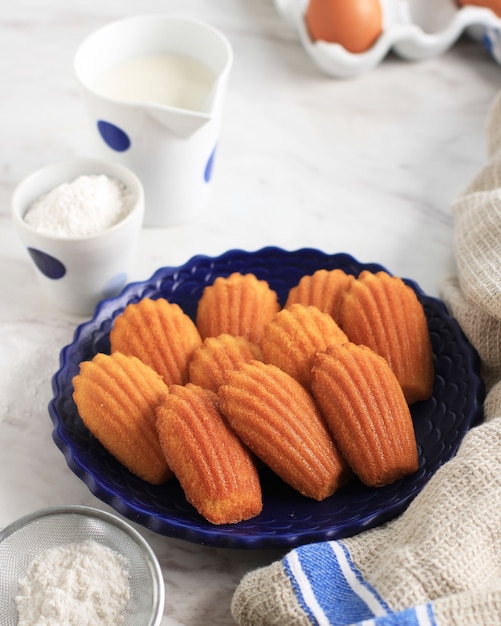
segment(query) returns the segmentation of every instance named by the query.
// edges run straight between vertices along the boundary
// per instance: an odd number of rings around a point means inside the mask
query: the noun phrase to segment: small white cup
[[[144,216],[144,195],[142,185],[134,173],[119,165],[94,159],[77,159],[49,165],[33,173],[19,183],[12,196],[12,216],[18,234],[32,259],[41,288],[56,307],[71,314],[90,315],[99,301],[116,295],[124,286],[134,261]],[[121,221],[103,231],[93,235],[78,237],[55,236],[39,232],[25,221],[24,216],[32,202],[64,183],[70,183],[83,175],[91,175],[102,174],[122,182],[130,193],[130,211]]]
[[[139,15],[113,22],[91,33],[79,46],[75,55],[74,68],[99,154],[104,158],[121,163],[136,173],[142,182],[145,192],[145,225],[163,227],[175,225],[193,219],[205,208],[208,199],[213,166],[220,130],[224,96],[233,59],[232,47],[222,33],[204,22],[170,15]],[[123,62],[159,54],[176,55],[200,62],[212,72],[214,79],[201,108],[195,109],[142,99],[138,91],[137,100],[122,99],[102,94],[97,85],[100,76]]]

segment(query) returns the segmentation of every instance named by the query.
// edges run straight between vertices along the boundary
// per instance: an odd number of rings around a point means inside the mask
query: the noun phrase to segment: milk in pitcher
[[[197,111],[203,110],[216,78],[212,70],[199,61],[190,57],[173,53],[154,53],[131,58],[123,61],[102,72],[95,80],[95,89],[103,96],[118,100],[155,103],[161,105]]]

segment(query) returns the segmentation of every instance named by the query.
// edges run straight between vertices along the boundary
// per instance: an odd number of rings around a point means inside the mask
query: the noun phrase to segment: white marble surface
[[[417,280],[426,291],[436,296],[438,282],[452,267],[450,203],[482,164],[485,157],[484,124],[488,107],[501,82],[501,70],[478,43],[465,38],[439,58],[412,64],[390,56],[374,70],[355,79],[336,80],[325,77],[314,67],[287,24],[278,15],[271,0],[107,0],[74,0],[6,0],[2,6],[0,25],[0,282],[0,527],[29,512],[45,506],[72,503],[106,508],[67,467],[62,455],[52,442],[47,404],[51,397],[50,378],[57,368],[60,349],[71,340],[76,325],[84,320],[60,313],[47,303],[40,291],[28,257],[14,233],[9,213],[11,195],[17,181],[41,165],[68,157],[92,155],[87,124],[71,66],[75,47],[88,32],[113,19],[141,12],[174,12],[207,20],[228,35],[234,49],[235,60],[227,95],[223,131],[213,179],[213,192],[209,208],[197,221],[170,229],[144,229],[132,279],[146,279],[160,266],[181,264],[197,252],[213,255],[235,247],[254,250],[271,243],[291,250],[309,245],[330,252],[347,251],[362,261],[379,261],[393,272]],[[232,592],[245,571],[278,558],[278,552],[253,552],[205,548],[143,531],[159,558],[164,572],[167,598],[163,624],[171,626],[232,625],[230,610]]]

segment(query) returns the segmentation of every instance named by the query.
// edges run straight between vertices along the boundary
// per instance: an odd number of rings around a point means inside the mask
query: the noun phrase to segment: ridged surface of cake
[[[116,353],[109,355],[99,353],[90,361],[85,361],[80,364],[80,373],[73,378],[74,391],[73,395],[80,417],[86,426],[108,451],[134,474],[146,481],[155,484],[161,484],[172,476],[159,442],[156,426],[156,407],[168,393],[168,388],[159,375],[155,371],[135,357]]]
[[[275,315],[280,308],[276,292],[271,289],[266,281],[257,279],[254,274],[241,274],[236,272],[227,277],[217,277],[213,284],[206,287],[198,304],[196,320],[196,324],[203,339],[210,336],[217,336],[223,333],[242,336],[254,343],[259,343],[264,325]]]
[[[398,277],[383,272],[373,273],[364,270],[357,279],[353,282],[343,300],[341,311],[341,325],[351,341],[368,346],[387,360],[398,379],[401,385],[408,403],[430,398],[433,391],[434,372],[432,348],[425,313],[414,291]]]
[[[171,303],[162,298],[156,299],[145,298],[137,303],[130,303],[115,320],[114,325],[110,333],[111,352],[118,351],[128,355],[134,355],[159,373],[167,384],[185,384],[188,379],[188,362],[194,349],[201,345],[202,341],[199,333],[193,321],[176,303]]]
[[[173,385],[157,411],[157,428],[166,459],[180,483],[187,499],[203,517],[214,524],[227,524],[249,519],[259,514],[262,508],[261,490],[258,473],[251,455],[228,424],[219,411],[217,394],[189,383],[185,386]]]
[[[227,382],[219,388],[221,407],[231,426],[246,445],[268,466],[287,483],[303,495],[320,501],[331,495],[348,480],[349,474],[346,464],[340,455],[311,395],[297,381],[274,365],[254,361],[243,365],[240,369],[228,373]]]
[[[304,275],[296,286],[290,289],[284,308],[286,308],[292,304],[302,304],[306,306],[315,306],[322,311],[328,313],[339,325],[340,315],[340,305],[345,292],[355,277],[337,268],[332,270],[320,269],[315,272],[311,275]]]
[[[204,340],[202,345],[194,351],[188,364],[189,382],[211,390],[217,393],[219,386],[225,381],[225,372],[238,368],[241,364],[254,360],[262,360],[262,352],[258,345],[251,342],[244,337],[231,335],[224,333],[216,337],[209,337]]]
[[[390,483],[418,469],[418,453],[413,425],[409,408],[397,379],[385,359],[366,347],[350,343],[329,348],[326,352],[318,354],[312,372],[312,392],[322,413],[341,452],[355,474],[367,485],[377,487]]]
[[[299,304],[293,304],[283,309],[265,326],[260,344],[263,354],[264,361],[276,365],[308,388],[310,383],[311,369],[316,353],[330,345],[347,342],[348,338],[329,314],[321,311],[316,306],[306,306]]]

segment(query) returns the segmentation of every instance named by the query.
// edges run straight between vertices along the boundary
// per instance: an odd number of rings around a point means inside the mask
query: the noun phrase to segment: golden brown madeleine
[[[285,309],[292,304],[302,304],[306,306],[315,306],[322,311],[331,315],[335,321],[339,324],[340,314],[340,305],[345,292],[355,277],[337,268],[332,270],[320,269],[312,274],[303,276],[297,285],[290,289],[285,305]]]
[[[300,304],[293,304],[279,311],[272,320],[265,326],[260,344],[265,362],[273,364],[289,374],[306,387],[310,384],[311,369],[316,353],[325,349],[328,345],[347,342],[348,338],[329,314],[321,311],[316,306],[304,306]]]
[[[111,352],[118,351],[128,355],[136,356],[159,373],[167,384],[184,384],[188,377],[188,362],[194,349],[201,345],[202,341],[194,322],[182,310],[178,305],[161,298],[155,300],[145,298],[137,303],[130,303],[116,319],[110,334]]]
[[[382,271],[375,274],[364,270],[351,285],[343,301],[341,309],[341,325],[351,341],[368,346],[387,360],[401,385],[408,403],[430,398],[433,392],[434,372],[432,348],[425,313],[414,291],[399,278]]]
[[[226,371],[236,369],[243,363],[253,360],[262,360],[262,353],[260,347],[241,336],[235,336],[224,333],[216,337],[207,337],[200,346],[193,353],[188,364],[189,382],[211,390],[217,392],[219,387],[224,381]]]
[[[198,304],[196,320],[197,326],[203,339],[210,336],[217,336],[224,333],[234,335],[243,336],[254,343],[259,343],[262,333],[263,326],[273,317],[280,308],[276,292],[271,289],[266,281],[257,279],[254,274],[242,274],[235,272],[229,276],[216,278],[213,284],[206,287]]]
[[[414,430],[409,408],[397,379],[385,359],[366,347],[350,343],[340,346],[334,346],[317,355],[312,372],[312,392],[340,450],[354,472],[366,484],[372,486],[382,486],[416,471],[418,467],[418,456]]]
[[[168,466],[161,448],[156,428],[156,407],[168,393],[168,388],[162,379],[155,371],[135,357],[117,352],[111,355],[98,354],[90,361],[85,361],[80,364],[80,373],[73,378],[73,397],[83,423],[110,453],[134,474],[148,482],[159,485],[173,476]]]
[[[331,495],[348,480],[350,473],[345,462],[340,455],[324,421],[311,395],[297,381],[274,365],[253,361],[243,365],[237,370],[228,373],[226,383],[220,386],[218,394],[221,402],[221,409],[232,427],[241,439],[260,459],[288,484],[305,496],[321,501]]]
[[[174,385],[170,387],[170,392],[157,409],[157,427],[162,447],[169,464],[180,483],[187,499],[203,517],[214,524],[236,523],[257,516],[262,511],[262,499],[259,478],[252,456],[229,426],[219,410],[217,394],[189,383],[184,386]]]

